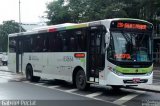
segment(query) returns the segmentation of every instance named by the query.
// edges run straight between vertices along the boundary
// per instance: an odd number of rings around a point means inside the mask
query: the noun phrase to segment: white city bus
[[[151,84],[153,75],[152,68],[153,70],[152,55],[152,43],[153,25],[146,21],[137,19],[121,18],[117,19],[108,19],[90,22],[84,23],[74,24],[70,23],[48,26],[27,32],[18,33],[9,35],[9,53],[8,66],[10,71],[18,72],[22,72],[26,74],[26,79],[32,81],[38,81],[42,78],[49,79],[56,79],[65,80],[71,82],[76,85],[77,88],[82,90],[87,88],[91,84],[93,83],[101,85],[109,85],[115,88],[122,86],[132,86],[142,84]]]

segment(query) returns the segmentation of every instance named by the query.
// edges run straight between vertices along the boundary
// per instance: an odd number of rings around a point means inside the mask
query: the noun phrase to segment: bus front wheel
[[[85,74],[83,70],[79,70],[76,75],[76,87],[81,90],[87,90],[90,86],[90,84],[86,82],[86,78]]]
[[[39,78],[41,77],[33,76],[33,70],[31,65],[28,65],[26,68],[26,79],[29,81],[33,82],[37,82],[41,79]]]

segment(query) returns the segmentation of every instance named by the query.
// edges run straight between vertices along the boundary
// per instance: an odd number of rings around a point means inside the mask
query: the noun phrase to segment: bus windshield
[[[118,31],[112,31],[111,34],[110,46],[108,48],[108,58],[114,60],[119,61],[142,62],[147,62],[151,61],[151,34],[143,33],[130,32]]]

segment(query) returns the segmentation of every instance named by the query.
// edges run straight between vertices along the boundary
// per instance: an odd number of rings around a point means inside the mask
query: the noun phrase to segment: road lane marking
[[[113,103],[121,105],[134,98],[138,96],[140,94],[130,94],[128,95],[123,97],[113,102]]]
[[[35,86],[40,86],[40,87],[52,89],[63,92],[75,95],[88,98],[100,101],[107,103],[116,104],[114,105],[121,106],[125,106],[123,105],[119,105],[112,102],[101,99],[95,98],[85,97],[87,96],[76,93],[72,92],[67,92],[64,90],[62,90],[56,87],[61,87],[57,85],[53,86],[48,86],[50,87],[42,85],[37,85]],[[34,83],[26,82],[28,81],[23,81],[23,82],[28,84],[35,85]]]
[[[15,75],[11,75],[7,74],[7,75],[2,74],[4,75],[0,74],[0,76],[5,77],[3,76],[10,77],[16,77],[14,76],[19,77]]]
[[[71,92],[78,91],[78,89],[72,89],[68,90],[65,90],[65,92]]]
[[[30,81],[21,81],[25,83],[30,83]]]
[[[0,77],[1,78],[9,80],[12,80],[19,81],[19,79],[14,77],[1,76]]]
[[[0,71],[0,75],[18,75],[14,73],[1,73]]]
[[[3,78],[9,79],[13,79],[18,80],[16,79],[21,78],[25,76],[16,75],[18,74],[6,73],[0,73],[0,77]]]
[[[129,94],[125,96],[120,98],[120,99],[115,100],[113,103],[120,105],[121,105],[136,97],[146,92],[147,91],[137,91],[133,90],[135,94],[131,93],[133,94]]]
[[[53,85],[55,86],[49,86],[47,87],[52,89],[53,87],[53,89],[61,86],[58,85]]]
[[[13,79],[13,77],[1,76],[0,77],[1,78],[8,79],[9,80]]]
[[[84,96],[91,98],[95,98],[93,97],[98,96],[102,94],[102,92],[97,92],[90,94]]]
[[[34,84],[40,86],[38,85],[43,85],[45,83],[34,83]]]
[[[0,83],[7,83],[9,81],[7,79],[1,78],[0,79]]]

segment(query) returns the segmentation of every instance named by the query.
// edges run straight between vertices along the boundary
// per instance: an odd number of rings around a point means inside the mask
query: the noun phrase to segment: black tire
[[[113,85],[111,86],[113,90],[118,91],[119,91],[122,86],[118,85]]]
[[[75,84],[76,82],[76,87],[80,90],[87,90],[90,86],[90,84],[86,82],[86,78],[85,74],[83,70],[79,70],[76,75]]]
[[[3,66],[7,66],[7,62],[4,61],[2,62]]]
[[[26,68],[26,79],[31,82],[37,82],[41,79],[39,78],[41,77],[33,76],[33,70],[31,65],[28,65]]]

